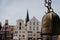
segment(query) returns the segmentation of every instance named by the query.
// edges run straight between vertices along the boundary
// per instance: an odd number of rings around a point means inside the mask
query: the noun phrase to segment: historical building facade
[[[39,21],[34,17],[27,23],[27,34],[28,40],[41,40],[41,34],[40,36],[41,32],[40,26],[41,28],[41,26]]]
[[[14,26],[12,24],[12,26],[8,24],[8,20],[5,20],[5,23],[2,28],[1,23],[0,24],[0,29],[1,27],[0,32],[0,40],[13,40],[13,30]]]
[[[17,25],[15,26],[13,36],[13,40],[28,40],[26,39],[27,37],[27,32],[25,27],[24,22],[22,19],[18,19],[20,20],[17,20]]]
[[[21,19],[18,19],[17,22],[16,26],[14,27],[13,40],[40,40],[41,38],[41,34],[40,36],[41,32],[40,26],[41,28],[41,26],[39,21],[34,17],[30,20],[29,19],[29,15],[27,10],[27,14],[25,22]]]

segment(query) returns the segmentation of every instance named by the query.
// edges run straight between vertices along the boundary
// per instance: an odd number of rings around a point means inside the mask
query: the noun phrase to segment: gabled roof
[[[38,21],[36,17],[32,16],[34,17],[29,21]]]

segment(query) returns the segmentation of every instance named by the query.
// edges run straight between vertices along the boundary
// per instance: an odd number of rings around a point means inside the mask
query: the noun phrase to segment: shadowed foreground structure
[[[59,17],[56,13],[52,12],[49,13],[43,16],[42,23],[42,35],[46,35],[49,36],[47,35],[51,36],[55,36],[55,34],[57,39],[57,35],[60,35],[60,28],[59,24],[60,22]],[[50,39],[51,39],[51,38],[50,37]]]
[[[60,24],[59,26],[60,22],[60,19],[58,15],[54,12],[51,6],[52,1],[50,0],[45,0],[45,5],[47,8],[48,9],[45,15],[43,16],[42,21],[42,40],[57,40],[57,36],[60,35]]]

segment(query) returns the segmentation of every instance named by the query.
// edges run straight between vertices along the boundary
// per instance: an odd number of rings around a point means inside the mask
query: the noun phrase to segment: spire
[[[27,26],[27,22],[29,21],[29,17],[28,10],[27,11],[26,21],[25,24],[26,22],[25,26]]]
[[[50,0],[45,0],[45,7],[47,7],[48,11],[47,9],[48,13],[54,10],[52,9],[51,5],[52,1]]]

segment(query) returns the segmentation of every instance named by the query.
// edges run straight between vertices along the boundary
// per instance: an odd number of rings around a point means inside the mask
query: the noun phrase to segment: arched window
[[[19,30],[21,30],[21,21],[19,24]]]

